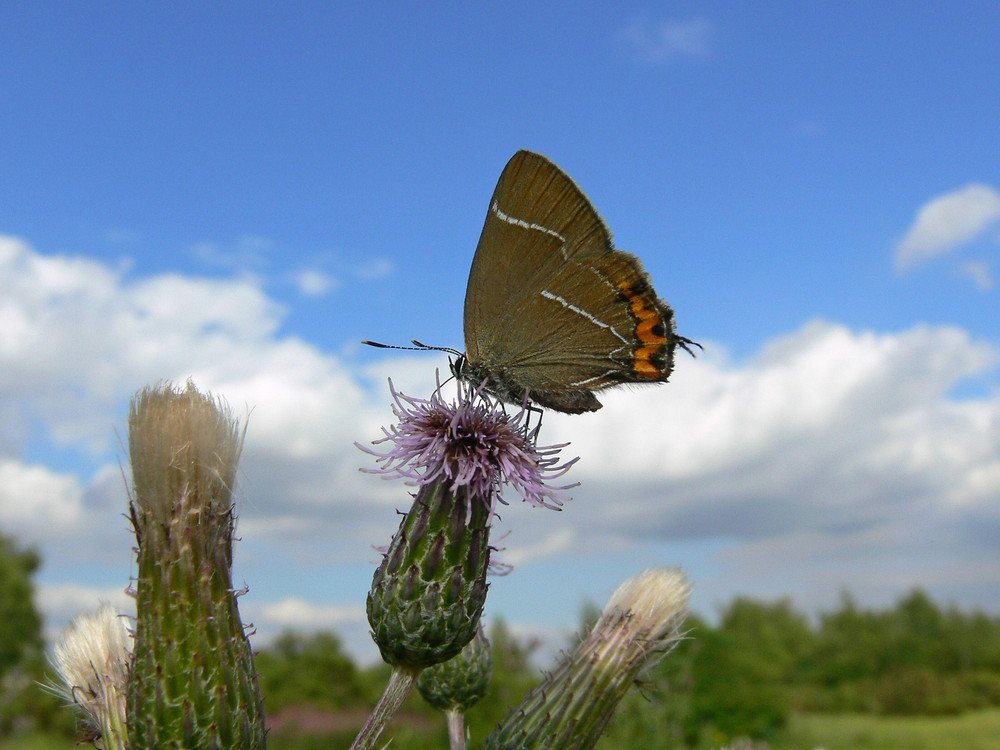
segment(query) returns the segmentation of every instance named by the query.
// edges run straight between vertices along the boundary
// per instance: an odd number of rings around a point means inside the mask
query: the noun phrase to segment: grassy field
[[[868,715],[805,715],[794,717],[784,737],[772,745],[772,750],[811,750],[818,747],[827,750],[1000,750],[1000,708],[986,711],[973,712],[954,717],[880,717]]]
[[[794,717],[784,736],[770,745],[770,750],[812,750],[819,748],[826,750],[1000,750],[1000,708],[951,717],[880,717],[865,715],[805,715]],[[80,747],[61,738],[36,734],[6,739],[3,744],[4,750],[73,750]],[[313,743],[306,743],[311,746],[320,746]]]
[[[79,750],[80,746],[68,741],[64,738],[40,733],[25,734],[3,739],[2,750],[71,750],[75,748]]]

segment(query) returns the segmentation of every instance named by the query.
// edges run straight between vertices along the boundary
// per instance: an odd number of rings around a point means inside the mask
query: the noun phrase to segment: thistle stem
[[[450,750],[465,750],[466,746],[466,736],[464,720],[464,712],[457,709],[453,709],[446,712],[448,728]]]
[[[400,708],[410,693],[415,684],[420,669],[415,670],[397,666],[393,670],[386,688],[383,694],[351,746],[350,750],[369,750],[374,747],[380,735]]]

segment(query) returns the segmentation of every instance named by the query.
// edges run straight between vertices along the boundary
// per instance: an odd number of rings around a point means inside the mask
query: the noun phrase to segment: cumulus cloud
[[[966,378],[986,372],[998,363],[998,351],[957,329],[921,326],[899,333],[854,332],[840,325],[817,321],[768,345],[751,361],[737,365],[710,358],[680,362],[670,384],[653,392],[612,394],[585,430],[555,418],[546,424],[557,440],[573,438],[573,449],[587,455],[575,474],[591,487],[607,487],[617,498],[614,509],[590,515],[590,520],[603,531],[684,537],[713,534],[747,538],[798,528],[824,528],[885,522],[905,503],[935,503],[943,507],[982,505],[985,491],[971,477],[1000,466],[1000,396],[959,401],[949,398],[949,392]],[[610,479],[614,477],[632,490],[623,497]],[[1000,492],[1000,486],[983,481],[990,491]],[[624,401],[643,402],[628,409]]]
[[[259,620],[263,620],[276,627],[304,630],[327,630],[346,623],[359,623],[366,622],[366,610],[363,604],[346,606],[336,605],[318,605],[300,598],[291,597],[261,607]]]
[[[83,490],[76,476],[57,473],[39,465],[25,465],[9,458],[0,457],[0,528],[19,537],[33,542],[48,536],[64,534],[80,522],[83,511]]]
[[[1000,192],[988,185],[975,183],[934,198],[919,209],[913,223],[897,246],[895,262],[898,269],[905,270],[936,257],[947,253],[977,238],[1000,219]]]
[[[817,320],[765,347],[749,361],[733,364],[714,351],[696,361],[680,360],[670,383],[661,388],[609,394],[605,409],[579,423],[547,414],[545,427],[552,440],[573,440],[572,450],[582,457],[573,475],[583,483],[569,512],[582,550],[610,544],[724,543],[725,587],[753,591],[763,578],[809,599],[829,577],[841,576],[831,590],[857,583],[887,594],[892,566],[907,568],[909,585],[932,584],[948,571],[967,568],[1000,545],[1000,392],[958,400],[950,393],[967,378],[995,372],[999,351],[955,328],[920,326],[896,333],[859,332]],[[944,592],[952,600],[983,601],[985,592],[1000,593],[999,586],[984,576]],[[518,543],[531,544],[520,527],[508,545],[516,555]]]
[[[622,28],[617,35],[617,41],[632,52],[641,61],[652,64],[664,63],[680,58],[704,58],[710,55],[711,24],[707,19],[698,17],[684,20],[675,20],[652,23],[636,21]]]
[[[121,272],[85,258],[38,255],[18,239],[0,237],[0,359],[0,394],[11,399],[4,405],[4,430],[20,437],[28,433],[34,420],[41,419],[53,440],[101,455],[107,451],[115,438],[108,428],[120,416],[122,400],[140,386],[162,379],[186,379],[200,363],[224,359],[231,368],[246,365],[279,325],[281,309],[251,282],[210,280],[167,275],[130,283]]]
[[[365,517],[364,501],[387,503],[388,489],[364,490],[358,472],[361,454],[352,446],[355,440],[378,437],[380,420],[362,379],[348,370],[339,360],[294,337],[275,337],[284,313],[252,280],[213,280],[169,274],[134,281],[100,263],[76,257],[44,256],[14,238],[0,238],[0,410],[0,454],[15,458],[29,439],[40,439],[102,461],[121,453],[115,428],[123,429],[128,400],[139,387],[162,380],[184,381],[191,377],[199,388],[220,394],[252,424],[247,437],[242,485],[252,504],[247,523],[254,523],[254,513],[270,515],[275,522],[261,527],[279,536],[287,528],[316,528],[300,515],[315,511],[342,516]],[[82,489],[71,495],[66,478],[40,476],[41,468],[7,466],[20,476],[11,493],[31,479],[50,485],[39,503],[19,505],[21,495],[3,500],[6,517],[20,511],[44,525],[44,508],[59,502],[62,517],[69,517]],[[422,366],[423,391],[429,388],[434,374]],[[120,477],[115,482],[122,512]],[[25,516],[23,528],[36,522]]]
[[[52,641],[69,623],[76,615],[95,612],[101,604],[108,603],[118,612],[127,616],[135,616],[135,601],[126,591],[125,586],[103,588],[77,584],[40,585],[35,592],[35,604],[45,615],[45,637]]]
[[[783,593],[806,593],[865,559],[887,573],[895,560],[970,588],[996,579],[974,566],[1000,542],[1000,392],[961,400],[952,394],[965,378],[988,376],[1000,352],[957,328],[920,326],[896,332],[859,331],[818,320],[771,342],[748,361],[732,362],[717,345],[695,360],[681,356],[669,385],[606,393],[604,409],[594,415],[544,415],[543,442],[572,441],[566,453],[582,457],[567,479],[583,482],[563,513],[535,512],[518,504],[502,510],[502,559],[524,564],[544,558],[546,568],[651,544],[723,543],[727,552],[716,561],[733,582],[767,566]],[[370,580],[371,544],[385,543],[399,522],[392,510],[406,505],[408,487],[358,472],[372,463],[352,445],[376,438],[391,419],[384,375],[417,396],[433,388],[433,365],[395,354],[363,372],[295,337],[278,335],[284,312],[254,282],[167,275],[135,280],[92,260],[36,254],[25,242],[0,237],[0,522],[37,539],[46,562],[44,592],[62,584],[78,586],[100,565],[106,581],[127,583],[128,536],[124,487],[115,459],[128,399],[139,386],[162,379],[186,380],[224,397],[249,424],[239,480],[238,575],[278,597],[248,599],[262,627],[331,621],[357,614],[323,602],[315,584],[319,572],[359,565],[362,593]],[[20,458],[28,438],[90,457],[94,469],[74,471]]]

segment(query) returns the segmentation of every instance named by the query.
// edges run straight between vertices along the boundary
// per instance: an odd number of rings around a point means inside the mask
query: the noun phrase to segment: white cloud
[[[856,333],[837,325],[816,321],[773,343],[747,364],[733,365],[707,357],[694,361],[680,359],[671,383],[657,390],[609,395],[606,408],[584,425],[546,416],[546,426],[553,441],[573,440],[573,450],[585,456],[573,474],[591,488],[599,484],[617,496],[612,508],[606,503],[589,519],[603,531],[691,536],[705,533],[749,537],[783,528],[827,526],[863,518],[880,523],[897,512],[900,502],[935,503],[940,507],[983,504],[984,488],[971,484],[977,470],[1000,466],[1000,397],[954,402],[947,394],[958,382],[996,366],[999,352],[956,329],[919,327],[897,334]],[[1000,492],[1000,485],[983,479],[990,491]]]
[[[334,277],[315,269],[304,269],[294,276],[295,285],[303,296],[312,297],[322,296],[338,286],[338,282]]]
[[[51,641],[67,626],[72,619],[81,614],[94,612],[104,603],[108,603],[118,612],[128,616],[135,616],[135,601],[126,591],[124,586],[103,588],[84,585],[60,584],[38,586],[35,595],[36,606],[45,614],[45,636]]]
[[[201,363],[222,360],[232,367],[248,366],[280,322],[281,309],[251,282],[210,280],[167,275],[129,283],[120,272],[83,258],[37,255],[22,241],[0,237],[0,392],[5,402],[0,446],[12,450],[11,441],[22,439],[36,418],[42,420],[54,441],[102,454],[113,444],[114,436],[108,426],[120,423],[121,402],[142,385],[164,379],[186,380]]]
[[[752,588],[754,571],[793,595],[850,584],[865,559],[878,560],[877,571],[908,564],[910,577],[926,576],[991,593],[996,584],[973,565],[1000,542],[1000,393],[958,400],[951,395],[955,386],[996,366],[1000,352],[955,328],[920,326],[892,333],[865,332],[818,320],[772,342],[747,362],[730,362],[716,346],[694,361],[681,353],[669,385],[602,394],[605,408],[592,416],[544,416],[543,443],[573,441],[564,453],[582,457],[566,480],[583,482],[562,513],[532,512],[518,502],[503,510],[501,559],[523,563],[545,557],[544,569],[570,574],[584,560],[652,545],[724,544],[727,553],[715,560],[726,586]],[[385,374],[415,396],[428,394],[435,364],[404,354],[386,356],[379,366],[360,373],[301,339],[277,336],[283,311],[250,280],[207,280],[168,274],[136,282],[92,260],[39,255],[23,242],[0,237],[0,523],[34,535],[45,561],[43,592],[58,584],[80,588],[90,580],[127,583],[130,544],[122,479],[114,462],[129,397],[138,387],[162,379],[186,380],[226,398],[249,422],[239,487],[237,574],[253,587],[247,602],[263,630],[298,622],[321,623],[358,612],[329,605],[316,584],[333,570],[362,569],[360,591],[370,582],[371,545],[388,542],[411,488],[358,472],[374,463],[352,445],[374,439],[391,419]],[[27,440],[92,456],[97,468],[77,473],[19,459]],[[638,561],[636,566],[687,563],[671,558]],[[549,585],[517,580],[517,571],[502,586]],[[609,592],[621,581],[593,581]],[[364,642],[364,628],[356,623],[357,643]]]
[[[235,241],[225,245],[209,241],[204,241],[194,244],[189,250],[192,256],[206,265],[239,271],[244,271],[249,268],[261,269],[267,265],[267,254],[273,247],[272,241],[264,237],[250,234],[246,234],[239,237]]]
[[[985,261],[977,260],[971,260],[962,264],[958,269],[960,274],[968,278],[982,291],[987,291],[993,288],[994,284],[994,280],[990,264]]]
[[[83,512],[83,489],[75,476],[56,473],[43,466],[36,465],[28,466],[11,459],[0,456],[0,529],[33,542],[48,536],[61,536],[80,523]]]
[[[868,423],[882,412],[889,414],[900,408],[931,409],[950,387],[962,378],[984,370],[996,361],[997,352],[988,346],[971,342],[966,334],[958,329],[918,327],[899,334],[855,333],[842,326],[816,320],[794,333],[772,342],[748,363],[730,364],[711,349],[695,361],[681,354],[670,383],[660,388],[612,392],[604,399],[609,405],[584,426],[555,415],[545,426],[556,430],[556,439],[572,439],[576,447],[595,454],[580,470],[602,473],[616,466],[625,471],[644,471],[647,478],[688,478],[728,466],[739,466],[771,454],[778,446],[794,445],[804,437]],[[642,408],[628,408],[626,402],[641,399]]]
[[[299,598],[291,597],[259,607],[259,621],[264,621],[277,628],[289,628],[297,630],[331,630],[342,624],[366,622],[366,612],[364,604],[346,606],[325,604],[318,605]]]
[[[570,528],[563,527],[531,544],[522,544],[512,543],[512,547],[508,550],[503,548],[503,543],[493,539],[493,544],[501,547],[497,559],[507,564],[519,566],[557,555],[573,551],[576,547],[578,542],[575,532]]]
[[[628,48],[636,57],[644,62],[655,64],[663,63],[682,57],[704,58],[710,55],[711,24],[706,18],[699,18],[651,23],[636,21],[621,29],[617,37],[618,42]]]
[[[896,265],[898,269],[905,270],[933,258],[947,253],[975,239],[1000,219],[1000,192],[986,184],[971,184],[957,190],[934,198],[919,209],[913,223],[896,248]]]

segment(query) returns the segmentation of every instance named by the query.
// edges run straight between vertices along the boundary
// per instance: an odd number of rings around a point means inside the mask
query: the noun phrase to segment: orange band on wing
[[[656,379],[663,377],[663,370],[652,361],[669,341],[663,334],[665,327],[663,317],[657,309],[649,304],[647,297],[643,293],[647,285],[642,283],[638,290],[633,284],[624,283],[619,285],[619,289],[630,303],[632,315],[636,320],[635,334],[641,345],[633,353],[633,370],[637,377]]]

